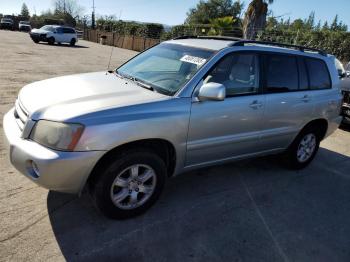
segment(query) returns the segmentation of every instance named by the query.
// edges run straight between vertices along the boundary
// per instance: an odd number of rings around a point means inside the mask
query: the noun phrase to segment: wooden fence
[[[101,37],[105,38],[104,43],[111,46],[138,51],[142,51],[155,45],[161,41],[159,39],[155,39],[143,37],[135,36],[120,35],[116,33],[97,30],[91,30],[89,29],[84,31],[83,38],[85,40],[93,42],[100,43]]]

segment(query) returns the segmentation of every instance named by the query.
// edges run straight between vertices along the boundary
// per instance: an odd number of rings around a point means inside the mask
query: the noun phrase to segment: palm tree
[[[225,32],[232,31],[233,25],[236,20],[231,16],[226,16],[226,17],[211,19],[210,22],[212,26],[216,33],[217,33],[220,35],[224,34]]]
[[[243,34],[245,39],[254,39],[259,31],[264,30],[266,23],[266,18],[268,10],[268,4],[271,4],[275,1],[271,0],[252,0],[247,9],[243,22]]]

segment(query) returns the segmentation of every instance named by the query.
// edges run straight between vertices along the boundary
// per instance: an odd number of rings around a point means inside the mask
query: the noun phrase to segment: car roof
[[[46,26],[50,26],[56,28],[68,28],[73,29],[75,28],[67,26],[61,25],[44,25]]]
[[[305,46],[301,46],[281,43],[250,40],[243,39],[231,37],[203,36],[185,36],[176,38],[165,42],[170,43],[188,46],[218,51],[225,48],[234,46],[241,47],[248,46],[253,47],[262,51],[271,51],[296,54],[303,55],[308,55],[320,57],[324,58],[328,56],[325,51],[319,49],[311,48]]]
[[[173,39],[165,42],[169,43],[178,44],[187,46],[213,50],[218,51],[229,46],[235,42],[233,41],[228,41],[216,39]]]

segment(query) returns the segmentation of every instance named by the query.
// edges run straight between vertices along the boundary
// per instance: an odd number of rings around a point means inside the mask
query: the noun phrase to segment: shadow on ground
[[[72,46],[69,44],[58,44],[50,45],[47,43],[41,42],[37,44],[44,45],[55,47],[59,47],[72,48],[90,48],[87,46],[77,45],[77,44],[73,46]]]
[[[286,261],[350,261],[350,174],[346,171],[350,169],[349,157],[321,148],[318,156],[308,168],[302,171],[288,171],[278,164],[278,158],[272,157],[245,161],[188,173],[169,180],[161,198],[155,206],[144,215],[133,219],[122,221],[114,221],[104,218],[92,205],[87,194],[80,198],[64,194],[50,192],[47,201],[52,228],[65,259],[69,261],[76,260],[92,261],[112,259],[116,261]]]

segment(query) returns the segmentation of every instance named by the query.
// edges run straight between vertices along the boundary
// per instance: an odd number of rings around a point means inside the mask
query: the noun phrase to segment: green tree
[[[305,26],[307,30],[311,30],[314,29],[315,23],[315,12],[313,12],[315,11],[311,12],[308,18],[305,22]]]
[[[216,33],[217,33],[220,35],[221,35],[226,31],[231,31],[235,20],[232,16],[228,16],[226,17],[211,19],[210,21],[212,26]]]
[[[56,15],[59,14],[68,14],[74,18],[78,17],[82,15],[84,11],[84,7],[78,4],[77,0],[54,0],[53,4],[54,6],[54,12]]]
[[[28,8],[26,4],[24,3],[23,2],[21,9],[21,16],[28,18],[30,17],[30,13]]]
[[[266,19],[268,11],[268,4],[271,4],[275,1],[271,0],[252,0],[247,9],[243,22],[243,34],[244,38],[249,39],[254,39],[259,31],[263,31],[265,29],[266,23]]]
[[[207,0],[209,1],[200,0],[200,1],[195,8],[191,8],[187,14],[187,18],[185,22],[187,24],[210,24],[211,19],[213,19],[231,16],[233,18],[239,17],[241,13],[243,8],[243,4],[239,1],[227,0]]]

